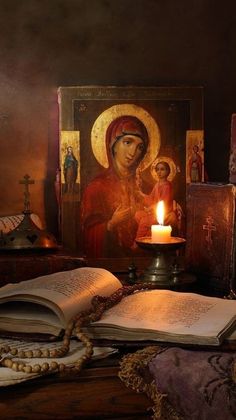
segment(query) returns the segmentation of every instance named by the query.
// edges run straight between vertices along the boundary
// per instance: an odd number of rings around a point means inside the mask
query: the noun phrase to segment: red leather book
[[[187,215],[186,238],[186,265],[188,270],[196,275],[203,292],[219,295],[228,295],[231,290],[235,293],[235,205],[236,187],[232,184],[193,183],[188,185],[187,190]]]
[[[231,137],[230,142],[231,146],[229,162],[229,182],[234,183],[236,183],[236,114],[232,114],[231,121]]]

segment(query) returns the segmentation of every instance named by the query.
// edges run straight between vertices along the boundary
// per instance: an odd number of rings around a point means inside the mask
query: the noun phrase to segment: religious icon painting
[[[186,183],[199,182],[204,182],[204,134],[203,130],[188,130],[186,134]]]
[[[184,235],[183,223],[186,205],[186,131],[191,130],[202,130],[202,88],[169,88],[80,86],[78,87],[62,87],[58,89],[60,113],[60,141],[61,183],[62,196],[61,205],[61,228],[63,245],[88,258],[133,258],[144,251],[137,249],[136,238],[141,234],[148,237],[152,224],[157,223],[154,214],[154,205],[163,198],[165,205],[165,223],[172,223],[173,232]]]
[[[62,194],[62,200],[73,201],[80,200],[80,144],[79,137],[80,133],[77,131],[61,131],[60,136],[60,168],[61,172]]]

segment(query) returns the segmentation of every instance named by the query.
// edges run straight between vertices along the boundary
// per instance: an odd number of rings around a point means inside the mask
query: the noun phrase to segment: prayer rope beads
[[[61,345],[57,348],[51,349],[18,350],[16,347],[12,347],[8,345],[3,345],[0,349],[0,354],[1,358],[0,365],[11,369],[15,371],[23,372],[29,374],[43,374],[47,372],[63,372],[67,369],[79,372],[82,368],[91,358],[93,354],[93,344],[90,338],[84,332],[82,327],[100,319],[105,310],[110,308],[121,301],[122,298],[140,290],[156,288],[152,283],[138,283],[130,286],[124,286],[118,289],[118,290],[108,297],[98,296],[93,296],[91,303],[91,307],[89,310],[78,313],[68,324],[65,330]],[[45,358],[49,359],[58,358],[62,358],[68,354],[70,347],[70,340],[73,333],[75,333],[76,337],[82,342],[85,348],[84,354],[78,359],[73,367],[68,367],[63,363],[59,363],[55,360],[34,364],[25,363],[23,359]],[[15,360],[17,358],[20,360]]]

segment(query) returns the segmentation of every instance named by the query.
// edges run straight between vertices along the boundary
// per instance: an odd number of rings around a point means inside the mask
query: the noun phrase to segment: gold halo
[[[159,152],[161,140],[160,137],[160,131],[156,122],[150,114],[144,109],[134,104],[117,104],[107,109],[101,113],[94,123],[91,132],[91,144],[94,155],[96,159],[103,167],[108,168],[109,164],[106,148],[106,131],[111,122],[115,119],[121,116],[135,116],[142,121],[145,126],[146,127],[149,139],[149,143],[147,151],[143,159],[139,165],[141,171],[145,170],[153,161]]]
[[[176,175],[177,171],[176,165],[175,165],[174,161],[170,157],[164,156],[159,156],[159,157],[155,159],[151,166],[151,175],[157,182],[159,179],[156,173],[155,168],[158,163],[162,161],[164,161],[168,163],[170,167],[170,173],[168,176],[168,180],[171,181],[173,180]]]

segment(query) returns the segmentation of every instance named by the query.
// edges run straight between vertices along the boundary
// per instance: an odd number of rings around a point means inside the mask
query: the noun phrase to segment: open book
[[[121,302],[105,312],[100,320],[84,328],[93,339],[104,339],[126,341],[145,341],[149,340],[166,342],[208,345],[219,345],[236,328],[236,301],[198,295],[191,293],[183,293],[166,290],[142,290],[124,298]],[[3,335],[7,333],[26,333],[47,334],[58,336],[71,318],[79,312],[90,308],[91,298],[95,295],[108,296],[122,286],[121,282],[111,273],[105,269],[84,267],[73,270],[52,274],[16,284],[7,285],[0,289],[0,331]]]
[[[0,289],[0,331],[16,333],[41,334],[46,334],[54,336],[59,336],[73,316],[82,311],[89,309],[92,297],[96,295],[108,296],[122,286],[119,280],[108,271],[100,268],[94,268],[82,267],[74,270],[59,272],[43,276],[30,280],[20,282],[16,284],[8,284]]]

